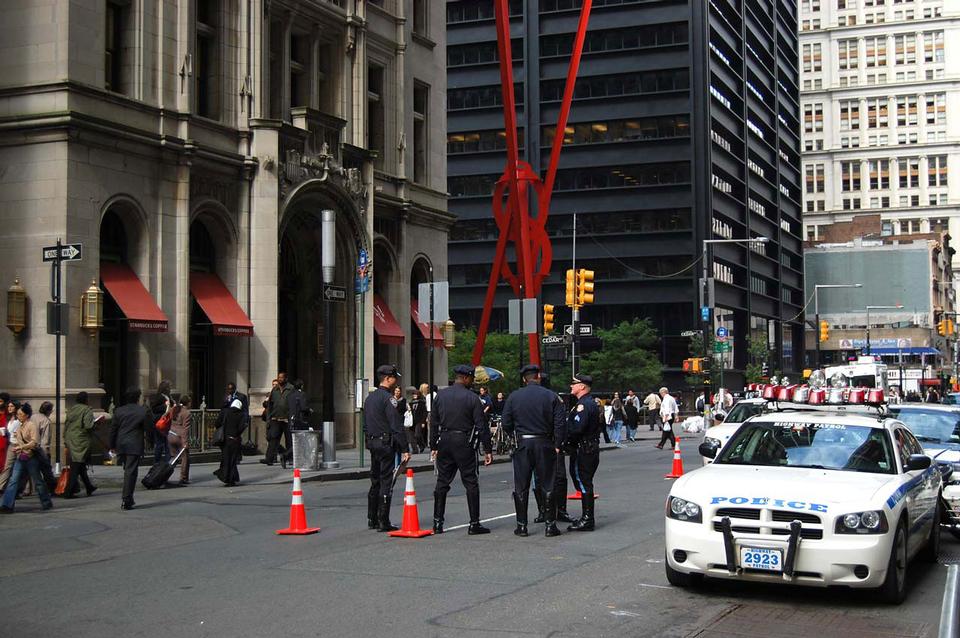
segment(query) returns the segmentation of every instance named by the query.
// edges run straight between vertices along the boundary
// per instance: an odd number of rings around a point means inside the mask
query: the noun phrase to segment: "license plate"
[[[783,570],[782,561],[782,551],[777,549],[762,548],[740,547],[740,557],[741,567],[745,569],[752,569],[779,572]]]

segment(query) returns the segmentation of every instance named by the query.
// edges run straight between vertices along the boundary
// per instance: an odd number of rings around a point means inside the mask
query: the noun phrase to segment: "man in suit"
[[[124,394],[124,404],[115,410],[110,432],[110,451],[118,455],[117,462],[123,465],[124,475],[121,510],[131,510],[134,506],[133,494],[138,477],[140,458],[144,452],[144,435],[154,424],[150,410],[146,407],[139,404],[141,393],[140,388],[131,388]]]

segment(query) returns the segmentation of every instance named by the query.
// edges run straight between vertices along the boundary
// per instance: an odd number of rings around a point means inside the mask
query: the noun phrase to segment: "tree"
[[[500,380],[485,384],[489,391],[495,396],[497,392],[507,393],[521,386],[521,380],[519,374],[522,347],[522,359],[525,364],[528,360],[526,335],[523,337],[522,344],[518,336],[500,332],[488,332],[481,364],[501,371],[505,376]],[[453,368],[457,365],[471,363],[473,349],[477,338],[477,330],[472,327],[457,331],[455,347],[448,353],[448,378],[453,378]]]
[[[583,355],[580,370],[594,377],[595,388],[613,391],[619,391],[634,387],[638,392],[642,388],[650,388],[660,385],[662,377],[662,365],[657,355],[658,335],[648,319],[636,319],[622,322],[610,330],[597,330],[598,335],[604,342],[601,350]]]
[[[714,344],[715,340],[713,334],[709,334],[707,337],[708,356],[706,360],[706,364],[709,368],[710,391],[713,392],[715,389],[720,387],[720,364],[714,353]],[[699,332],[693,337],[691,337],[689,345],[689,352],[692,357],[699,358],[704,358],[704,353],[703,336]],[[697,390],[697,397],[704,384],[704,374],[688,374],[686,377],[686,383]]]
[[[762,372],[763,364],[769,363],[770,351],[765,339],[760,339],[748,338],[747,343],[748,361],[745,372],[746,380],[747,383],[757,383],[763,381]]]

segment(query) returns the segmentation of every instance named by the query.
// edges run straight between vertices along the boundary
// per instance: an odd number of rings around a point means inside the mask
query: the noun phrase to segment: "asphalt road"
[[[436,637],[525,636],[658,636],[673,637],[780,636],[855,637],[936,635],[946,568],[912,564],[909,599],[899,608],[879,604],[866,592],[712,583],[692,592],[668,587],[663,570],[663,503],[671,482],[663,480],[672,456],[647,443],[603,453],[598,478],[598,531],[546,539],[541,530],[525,540],[513,536],[510,465],[498,465],[481,471],[483,515],[493,534],[471,537],[455,526],[468,522],[462,488],[457,484],[447,503],[447,534],[417,540],[392,538],[365,529],[365,480],[304,485],[309,522],[323,529],[318,535],[280,538],[273,531],[286,526],[290,501],[289,486],[191,487],[136,493],[137,510],[120,512],[118,491],[107,486],[91,498],[57,502],[54,511],[40,514],[38,500],[19,501],[17,514],[0,518],[0,613],[11,636],[359,636]],[[421,523],[427,524],[432,514],[433,476],[422,472],[416,476]],[[944,554],[960,554],[960,543],[944,536]],[[402,483],[394,500],[394,522],[401,520]],[[698,464],[692,444],[684,452],[688,470]]]

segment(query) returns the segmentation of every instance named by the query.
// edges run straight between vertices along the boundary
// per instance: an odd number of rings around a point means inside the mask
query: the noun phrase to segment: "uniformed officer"
[[[595,527],[594,509],[595,499],[593,479],[599,464],[599,441],[604,425],[600,410],[590,393],[593,381],[591,376],[579,373],[572,378],[571,393],[578,401],[568,416],[568,428],[572,450],[570,457],[570,473],[577,488],[581,493],[582,514],[581,518],[568,527],[568,531],[593,531]]]
[[[504,406],[502,417],[502,425],[507,433],[516,432],[517,446],[513,458],[515,490],[513,495],[517,514],[517,527],[514,533],[519,536],[527,536],[527,511],[531,476],[535,473],[538,485],[545,486],[544,503],[545,535],[549,537],[561,535],[556,523],[556,504],[553,491],[556,456],[566,437],[566,424],[562,403],[557,395],[540,385],[540,368],[535,365],[527,365],[520,371],[526,386],[510,394]]]
[[[456,383],[438,392],[430,417],[430,437],[431,457],[436,463],[437,481],[434,493],[434,507],[433,530],[437,535],[443,533],[443,527],[446,499],[452,481],[458,469],[466,492],[470,521],[468,531],[469,535],[486,534],[491,531],[480,523],[480,494],[478,478],[478,462],[474,445],[477,436],[484,449],[484,465],[492,464],[492,445],[489,427],[487,427],[481,399],[469,389],[474,380],[474,368],[467,365],[457,365],[454,370]]]
[[[401,376],[395,365],[382,365],[377,369],[378,387],[365,398],[363,409],[364,415],[365,447],[370,451],[371,465],[370,475],[371,485],[368,495],[368,528],[383,532],[397,530],[390,522],[390,510],[393,484],[392,475],[394,470],[396,455],[400,453],[404,462],[410,459],[411,451],[403,427],[402,417],[397,409],[397,402],[393,395],[393,389]]]

